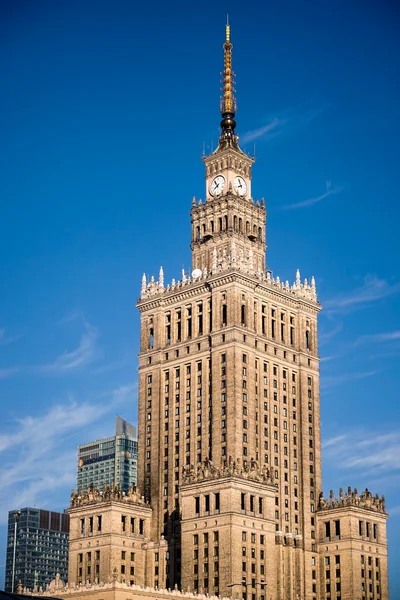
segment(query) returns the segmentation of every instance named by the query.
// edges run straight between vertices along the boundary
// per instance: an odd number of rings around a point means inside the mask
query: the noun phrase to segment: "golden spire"
[[[223,95],[221,99],[221,115],[226,119],[228,115],[232,118],[234,117],[236,110],[236,101],[234,95],[234,73],[232,69],[232,45],[230,41],[230,27],[228,18],[227,16],[226,33],[226,39],[223,46],[224,50],[224,69],[222,83],[222,91]]]

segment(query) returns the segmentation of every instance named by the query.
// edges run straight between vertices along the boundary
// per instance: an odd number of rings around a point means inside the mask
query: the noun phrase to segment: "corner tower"
[[[208,272],[223,262],[229,256],[252,261],[254,270],[260,272],[265,271],[265,254],[266,248],[265,237],[266,215],[264,201],[254,202],[251,192],[252,166],[255,159],[241,150],[235,130],[236,101],[234,95],[234,74],[232,68],[232,45],[230,39],[230,27],[227,23],[224,47],[224,67],[222,83],[221,114],[221,132],[217,149],[208,156],[203,157],[206,171],[205,176],[206,183],[205,202],[193,199],[191,215],[192,219],[192,269]]]

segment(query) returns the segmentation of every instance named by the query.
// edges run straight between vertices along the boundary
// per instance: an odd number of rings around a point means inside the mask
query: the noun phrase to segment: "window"
[[[224,304],[222,306],[222,325],[226,325],[227,323],[227,306],[228,305]]]
[[[334,521],[335,525],[335,534],[336,536],[340,536],[340,520],[336,520]]]

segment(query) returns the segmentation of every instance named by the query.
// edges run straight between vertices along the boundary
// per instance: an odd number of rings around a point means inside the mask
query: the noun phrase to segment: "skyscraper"
[[[97,488],[102,488],[104,484],[109,485],[112,481],[116,485],[120,484],[124,492],[132,485],[136,486],[137,478],[137,457],[138,447],[136,435],[136,428],[118,416],[116,416],[116,431],[114,436],[98,440],[81,445],[78,448],[77,487],[85,491],[91,485]]]
[[[254,200],[251,190],[253,158],[241,150],[236,133],[234,87],[229,24],[224,45],[223,95],[221,102],[221,132],[217,149],[203,158],[206,179],[205,200],[192,199],[192,274],[182,273],[182,280],[165,285],[162,268],[157,280],[144,277],[138,306],[141,316],[139,384],[139,450],[138,483],[152,507],[151,538],[158,541],[163,535],[168,544],[166,584],[225,595],[235,591],[261,598],[370,598],[368,589],[373,589],[374,598],[387,598],[387,555],[384,499],[351,490],[327,501],[323,498],[321,475],[320,397],[317,320],[320,309],[314,278],[302,280],[297,269],[293,284],[272,276],[266,262],[266,209],[264,199]],[[377,566],[369,581],[362,566],[367,554]],[[352,580],[344,580],[344,571],[352,564]]]
[[[32,590],[46,587],[55,577],[58,572],[62,580],[67,581],[68,565],[69,517],[67,513],[61,513],[35,508],[25,508],[18,510],[9,511],[8,522],[7,546],[5,578],[5,591],[12,591],[12,579],[15,550],[14,592],[20,580],[23,586]],[[16,513],[19,513],[19,518],[16,524]]]

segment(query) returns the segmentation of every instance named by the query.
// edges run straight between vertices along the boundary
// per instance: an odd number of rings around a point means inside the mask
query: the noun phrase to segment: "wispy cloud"
[[[361,336],[356,340],[355,345],[366,343],[380,343],[396,341],[400,340],[400,330],[396,330],[396,331],[380,333],[365,335]]]
[[[29,373],[36,373],[58,375],[66,374],[79,369],[96,361],[100,356],[100,351],[97,345],[98,337],[98,332],[97,328],[90,324],[81,313],[74,313],[58,322],[58,325],[64,325],[72,321],[81,320],[84,330],[81,336],[78,346],[74,349],[65,351],[52,362],[47,364],[41,364],[28,366],[24,365],[7,368],[0,368],[0,380],[10,377],[20,372]],[[2,340],[6,340],[6,344],[18,338],[6,338],[4,331],[0,329],[0,345]],[[114,366],[110,366],[110,370],[118,367]],[[103,370],[107,370],[105,366]]]
[[[287,210],[303,208],[311,206],[320,202],[332,195],[338,194],[338,193],[342,192],[344,188],[341,186],[333,186],[330,181],[326,181],[326,187],[325,192],[315,197],[312,197],[300,202],[289,205],[284,206],[282,210]]]
[[[329,362],[337,359],[341,357],[338,355],[327,355],[329,356],[324,356],[320,358],[320,362],[322,363],[325,362]]]
[[[241,143],[245,144],[259,139],[268,140],[283,133],[292,133],[298,130],[303,129],[308,127],[312,121],[318,117],[328,108],[328,104],[321,105],[303,104],[302,105],[270,114],[265,117],[262,125],[245,133],[241,138]]]
[[[361,431],[355,430],[339,436],[335,436],[324,441],[322,445],[325,458],[336,465],[339,463],[341,468],[357,471],[363,474],[372,472],[381,474],[384,472],[395,472],[400,470],[400,432],[396,431],[383,433],[374,431]]]
[[[66,351],[58,357],[52,363],[45,365],[39,365],[36,369],[40,372],[56,374],[63,374],[78,369],[91,363],[98,358],[98,351],[97,347],[98,333],[97,329],[92,325],[83,319],[84,327],[85,330],[81,337],[78,347],[70,351]],[[63,323],[68,322],[63,319]],[[73,319],[78,318],[74,316]],[[73,320],[71,318],[67,320]]]
[[[321,390],[325,390],[342,385],[350,381],[360,380],[368,378],[373,376],[379,372],[379,370],[374,370],[372,371],[358,372],[346,373],[342,373],[335,376],[324,376],[322,373],[321,380]]]
[[[5,521],[8,509],[30,505],[47,505],[53,501],[57,494],[61,494],[63,503],[68,504],[70,488],[75,485],[76,469],[76,445],[90,440],[91,434],[87,432],[106,420],[108,433],[112,434],[114,423],[110,416],[113,411],[132,404],[132,398],[136,389],[136,384],[128,384],[96,396],[89,401],[77,402],[73,397],[64,402],[53,405],[44,414],[32,415],[16,420],[10,425],[2,427],[3,431],[0,435],[0,451],[2,466],[0,473],[0,521]]]
[[[336,312],[350,312],[392,295],[400,293],[400,283],[392,283],[374,276],[366,276],[362,285],[348,292],[340,293],[333,297],[323,302],[325,309],[331,313]]]
[[[260,138],[269,139],[278,135],[282,133],[284,127],[288,120],[277,117],[273,117],[267,124],[256,129],[246,132],[241,138],[241,143],[244,144],[254,141]]]
[[[342,435],[330,438],[329,438],[322,443],[322,448],[325,449],[331,447],[336,447],[337,445],[338,444],[343,442],[348,437],[345,435]]]
[[[20,337],[19,335],[13,336],[9,336],[6,334],[6,330],[4,328],[0,328],[0,345],[6,345],[11,343],[19,339]]]
[[[321,329],[319,332],[318,339],[319,341],[319,345],[322,346],[326,344],[333,338],[342,331],[343,327],[342,323],[338,323],[334,328],[329,330]]]
[[[0,380],[8,378],[12,376],[18,372],[20,370],[16,367],[11,367],[13,368],[6,368],[0,369]]]

